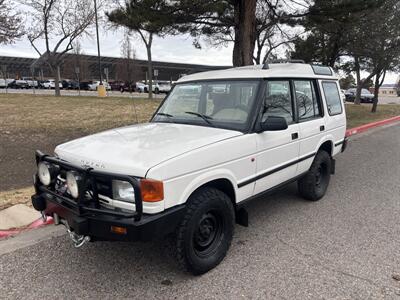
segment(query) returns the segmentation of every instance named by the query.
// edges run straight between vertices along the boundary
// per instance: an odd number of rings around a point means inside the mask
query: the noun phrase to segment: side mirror
[[[286,120],[284,117],[274,116],[268,116],[266,120],[260,124],[260,128],[259,132],[270,131],[277,131],[284,130],[288,128],[288,125]]]

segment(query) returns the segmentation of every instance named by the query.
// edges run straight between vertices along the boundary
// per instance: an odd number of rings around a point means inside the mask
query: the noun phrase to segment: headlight
[[[55,167],[53,166],[47,162],[40,162],[38,165],[38,176],[41,183],[46,186],[50,185],[52,178],[52,169]]]
[[[77,173],[73,171],[69,171],[66,175],[67,187],[69,192],[73,198],[78,198],[79,196],[79,187],[81,180],[81,176]]]
[[[113,180],[112,183],[113,199],[123,201],[134,203],[135,201],[134,189],[132,185],[128,182],[126,181],[117,180]]]

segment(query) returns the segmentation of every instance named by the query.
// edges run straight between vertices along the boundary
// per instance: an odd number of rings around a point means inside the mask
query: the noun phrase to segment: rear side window
[[[305,120],[309,119],[318,118],[321,116],[320,108],[316,94],[314,82],[310,80],[294,80],[294,84],[296,103],[297,103],[299,120]]]
[[[329,115],[334,115],[341,114],[342,112],[342,107],[340,95],[338,89],[336,82],[322,82],[322,85],[327,105]]]

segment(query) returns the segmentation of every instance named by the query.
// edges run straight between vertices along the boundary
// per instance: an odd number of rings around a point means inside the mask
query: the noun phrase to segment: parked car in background
[[[0,88],[6,88],[7,86],[6,80],[4,79],[0,79]]]
[[[372,103],[375,96],[366,89],[362,89],[361,92],[361,103]],[[349,88],[345,93],[346,101],[350,102],[354,102],[356,94],[356,88]]]
[[[81,90],[89,90],[89,85],[92,83],[90,82],[84,81],[79,83],[80,89]]]
[[[135,87],[136,85],[135,90],[140,93],[146,92],[144,91],[147,89],[147,85],[141,82],[136,82]]]
[[[19,89],[28,89],[29,87],[28,82],[24,80],[13,80],[12,82],[8,83],[8,88]]]
[[[32,77],[22,77],[22,80],[25,80],[28,84],[29,88],[38,88],[39,86],[38,81],[33,79]]]
[[[43,88],[48,89],[55,89],[55,80],[51,79],[43,81],[43,83],[41,84]],[[59,88],[62,89],[63,87],[63,86],[62,82],[59,82]]]
[[[78,88],[78,87],[77,83],[71,80],[62,80],[61,82],[64,90],[65,89],[70,89],[68,90],[73,89]]]
[[[95,81],[91,83],[88,86],[89,90],[93,91],[97,91],[99,84],[100,86],[100,81]],[[102,83],[105,87],[106,90],[109,91],[111,90],[111,87],[109,83],[105,81],[102,82]]]
[[[145,84],[141,82],[137,82],[136,85],[136,91],[140,93],[148,93],[149,89],[149,88],[148,84]],[[153,83],[152,87],[152,91],[157,94],[160,92],[160,88],[158,84],[157,83]]]
[[[169,93],[171,91],[172,87],[171,83],[169,82],[158,82],[159,92],[162,93]]]

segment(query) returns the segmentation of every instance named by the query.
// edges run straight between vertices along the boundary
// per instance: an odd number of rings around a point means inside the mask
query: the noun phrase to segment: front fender
[[[212,170],[199,174],[191,174],[181,177],[170,180],[165,182],[164,188],[165,198],[165,209],[178,205],[186,203],[192,193],[202,186],[212,181],[220,179],[224,179],[228,180],[231,184],[233,188],[235,196],[235,199],[237,199],[237,181],[234,175],[230,170],[226,169],[215,169],[217,170]]]

